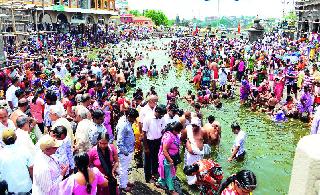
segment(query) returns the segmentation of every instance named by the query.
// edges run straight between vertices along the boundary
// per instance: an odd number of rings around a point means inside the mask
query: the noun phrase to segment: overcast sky
[[[194,17],[201,18],[208,16],[218,16],[218,0],[211,0],[207,1],[203,0],[128,0],[129,5],[129,9],[133,10],[154,9],[163,10],[170,19],[174,19],[178,14],[182,18],[190,19]],[[237,1],[233,0],[220,0],[220,6],[219,16],[255,16],[258,14],[260,18],[273,17],[281,17],[283,12],[284,7],[286,12],[293,9],[293,4],[294,0],[242,0]],[[285,5],[281,2],[286,1]]]

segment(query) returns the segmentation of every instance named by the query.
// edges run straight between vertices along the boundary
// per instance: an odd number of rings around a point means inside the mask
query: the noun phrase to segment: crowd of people
[[[176,172],[182,165],[189,187],[198,187],[202,194],[250,194],[257,188],[257,178],[251,170],[241,170],[227,178],[223,173],[223,169],[215,159],[210,159],[211,147],[218,147],[221,141],[221,125],[212,114],[206,119],[200,109],[210,103],[219,109],[224,106],[222,99],[239,99],[241,105],[249,107],[251,111],[267,112],[275,122],[285,121],[289,118],[296,118],[308,122],[313,121],[311,133],[318,133],[320,116],[319,101],[319,91],[320,75],[318,69],[318,37],[312,35],[309,39],[291,40],[278,34],[268,34],[262,39],[249,44],[246,40],[236,38],[194,37],[174,39],[168,44],[157,45],[151,40],[144,43],[124,38],[131,33],[122,34],[118,44],[104,44],[94,45],[86,39],[78,40],[69,34],[56,34],[52,33],[38,44],[30,40],[22,43],[16,52],[31,58],[18,61],[19,65],[4,69],[0,74],[0,86],[2,98],[0,102],[0,130],[1,140],[0,159],[1,189],[11,194],[23,193],[36,194],[117,194],[131,191],[134,186],[129,180],[130,167],[143,168],[145,182],[152,183],[172,194],[182,194]],[[192,90],[185,94],[180,94],[178,86],[169,90],[166,96],[166,102],[158,102],[159,96],[157,88],[153,87],[148,91],[142,91],[136,83],[137,79],[144,77],[157,78],[175,67],[190,70],[196,93]],[[227,162],[242,161],[246,155],[245,145],[246,133],[236,121],[230,121],[230,128],[235,135],[234,144]],[[155,50],[165,50],[173,60],[161,67],[153,60],[148,64],[137,66],[137,61],[149,59],[149,53]],[[179,101],[186,101],[192,105],[192,110],[178,108]],[[126,93],[128,89],[135,90],[130,98]]]
[[[197,90],[196,94],[189,94],[188,101],[203,104],[213,104],[220,109],[222,105],[220,98],[229,99],[233,99],[239,87],[240,104],[248,106],[253,111],[267,112],[275,122],[281,122],[285,121],[289,118],[300,119],[306,122],[312,121],[316,108],[319,104],[319,85],[320,79],[318,65],[319,53],[318,49],[319,38],[315,35],[311,35],[309,39],[292,40],[277,33],[266,34],[263,39],[250,43],[241,39],[219,39],[215,38],[195,39],[180,39],[172,42],[171,54],[175,60],[177,64],[185,64],[188,69],[192,70],[193,78],[192,82],[195,86]]]

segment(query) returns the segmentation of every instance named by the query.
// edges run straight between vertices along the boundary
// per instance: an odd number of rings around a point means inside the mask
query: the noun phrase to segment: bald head
[[[25,115],[20,115],[22,116],[19,116],[16,120],[17,127],[21,129],[28,123],[29,123],[30,120],[28,119],[30,118]]]
[[[155,95],[150,95],[148,101],[148,105],[149,103],[150,108],[154,109],[156,106],[158,101],[158,97]]]
[[[154,95],[150,95],[149,97],[149,101],[158,101],[158,96]]]
[[[7,109],[4,108],[0,108],[0,124],[1,122],[4,126],[8,126],[8,113]]]
[[[184,114],[186,119],[191,119],[191,112],[190,111],[186,111]]]
[[[18,102],[18,106],[19,108],[24,107],[26,107],[28,104],[29,103],[27,99],[25,98],[21,98]]]

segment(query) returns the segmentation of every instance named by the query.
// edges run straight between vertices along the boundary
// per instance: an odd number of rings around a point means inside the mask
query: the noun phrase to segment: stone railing
[[[294,160],[293,165],[290,184],[289,191],[288,195],[320,195],[320,134],[315,135],[311,135],[303,137],[299,142],[297,146]]]

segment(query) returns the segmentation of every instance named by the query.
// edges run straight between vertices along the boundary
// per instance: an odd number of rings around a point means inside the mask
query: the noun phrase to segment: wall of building
[[[131,23],[133,23],[133,16],[129,16],[125,15],[124,16],[120,16],[120,20],[121,22],[126,24]]]
[[[299,34],[302,34],[312,32],[320,33],[320,24],[316,23],[320,21],[320,2],[317,0],[311,0],[307,2],[297,2],[296,7],[296,12],[298,16],[298,28]]]
[[[43,2],[45,7],[49,7],[53,5],[63,5],[64,7],[73,8],[93,9],[115,11],[115,0],[43,0],[45,1],[39,0],[26,0],[28,1],[24,1],[28,4],[33,4],[37,5],[41,7]]]
[[[43,22],[48,23],[57,23],[58,21],[58,17],[60,14],[65,16],[67,18],[67,22],[69,23],[73,23],[74,20],[71,18],[77,14],[75,13],[61,12],[49,11],[45,11],[45,16]],[[91,23],[98,23],[99,21],[99,19],[103,19],[105,24],[106,23],[107,23],[110,17],[110,15],[106,15],[90,14],[82,14],[84,23],[88,23],[90,17]],[[38,15],[38,23],[42,23],[42,13],[41,11]],[[77,20],[80,21],[82,20]]]
[[[320,194],[320,139],[320,135],[319,134],[315,135],[311,135],[303,137],[299,142],[297,146],[294,160],[293,165],[290,184],[289,191],[288,195],[316,195]]]

